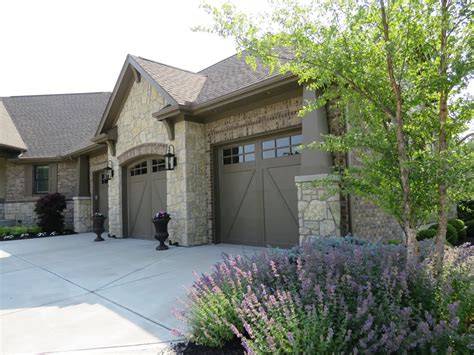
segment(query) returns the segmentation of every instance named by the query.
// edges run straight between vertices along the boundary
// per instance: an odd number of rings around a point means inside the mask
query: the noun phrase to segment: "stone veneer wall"
[[[326,174],[320,175],[299,176],[294,179],[297,185],[298,203],[298,216],[299,224],[300,244],[309,238],[319,236],[341,236],[341,208],[339,193],[335,194],[330,194],[326,188],[318,186],[314,186],[311,182],[322,178],[327,178]]]
[[[214,211],[213,166],[213,147],[219,144],[249,137],[282,130],[300,127],[302,118],[297,115],[302,106],[302,95],[296,97],[285,99],[275,103],[264,105],[258,108],[249,110],[245,112],[231,115],[222,119],[206,124],[206,147],[205,151],[206,163],[207,218],[208,242],[212,241],[215,235],[214,226],[214,216],[216,212]]]
[[[91,197],[73,197],[73,214],[74,232],[81,233],[88,232],[92,231],[92,201]]]
[[[32,224],[36,223],[36,215],[34,211],[35,203],[42,195],[35,194],[31,195],[25,195],[25,180],[24,165],[20,164],[6,163],[6,176],[5,213],[5,219],[17,220],[21,220],[23,224]],[[73,229],[73,203],[72,198],[76,193],[77,184],[76,161],[69,160],[58,163],[58,192],[64,194],[66,198],[66,209],[64,213],[65,219],[65,227],[68,229]]]
[[[205,128],[203,124],[186,121],[181,121],[175,125],[175,142],[177,161],[177,166],[175,170],[167,172],[168,185],[167,197],[168,209],[171,215],[176,217],[170,223],[170,239],[174,241],[177,240],[183,245],[194,245],[209,243],[207,225],[207,209],[206,211],[207,197],[206,164],[206,151]]]
[[[107,160],[111,160],[115,170],[115,174],[108,184],[109,212],[109,233],[120,237],[124,236],[122,215],[123,199],[127,197],[122,195],[122,174],[118,162],[117,157],[126,151],[136,146],[146,143],[168,143],[166,129],[163,124],[152,117],[152,114],[165,106],[165,101],[151,85],[143,79],[139,82],[134,82],[117,120],[118,138],[115,149],[117,153],[113,157],[109,150]],[[91,162],[91,167],[103,164],[98,156],[96,161]]]

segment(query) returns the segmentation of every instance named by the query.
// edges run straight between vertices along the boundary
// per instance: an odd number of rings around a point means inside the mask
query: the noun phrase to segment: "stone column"
[[[320,180],[329,176],[326,174],[319,174],[317,175],[296,176],[295,180],[297,185],[299,230],[300,238],[300,244],[305,241],[313,237],[320,236],[340,236],[340,202],[339,193],[331,194],[326,187],[319,186],[315,186],[311,183],[316,180]]]
[[[92,202],[91,197],[73,197],[73,217],[74,231],[78,233],[92,232]]]
[[[182,245],[195,245],[208,243],[207,214],[206,165],[205,129],[204,124],[186,121],[182,121],[175,124],[175,140],[171,143],[176,147],[177,165],[174,171],[167,171],[167,199],[168,211],[171,215],[172,219],[169,226],[170,240],[177,241]]]

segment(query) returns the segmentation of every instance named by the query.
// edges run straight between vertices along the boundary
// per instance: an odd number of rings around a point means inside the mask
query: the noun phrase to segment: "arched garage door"
[[[154,239],[154,230],[151,220],[154,214],[161,210],[166,210],[167,205],[166,198],[167,190],[166,183],[166,173],[163,160],[157,158],[153,158],[134,163],[127,169],[128,221],[128,233],[130,237],[149,239]]]
[[[297,203],[297,191],[295,183],[295,176],[299,175],[301,158],[298,147],[302,142],[302,137],[300,133],[292,133],[223,146],[218,150],[219,180],[219,218],[218,229],[221,242],[255,245],[267,245],[283,247],[290,247],[298,244],[299,237]]]

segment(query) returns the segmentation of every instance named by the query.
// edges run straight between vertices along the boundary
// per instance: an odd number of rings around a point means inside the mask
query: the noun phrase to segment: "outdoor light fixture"
[[[165,170],[174,170],[176,165],[177,160],[175,154],[175,149],[173,145],[168,145],[167,153],[164,155],[165,161]]]
[[[110,159],[107,163],[107,165],[104,169],[104,180],[108,180],[107,181],[111,180],[114,175],[113,166],[113,164],[111,160]]]

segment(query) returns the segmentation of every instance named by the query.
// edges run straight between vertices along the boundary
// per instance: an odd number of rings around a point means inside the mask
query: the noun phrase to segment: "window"
[[[234,146],[236,147],[227,148],[223,150],[223,164],[226,165],[236,164],[255,161],[255,144],[246,144],[248,145]]]
[[[100,176],[101,183],[102,185],[107,184],[108,184],[108,178],[107,180],[106,175],[105,173],[101,173]]]
[[[48,193],[49,191],[49,165],[46,165],[42,166],[35,166],[34,171],[34,192],[37,193]]]
[[[161,171],[165,171],[166,169],[165,164],[165,160],[163,159],[157,160],[159,159],[153,159],[152,162],[152,171],[153,173]]]
[[[273,139],[262,142],[262,155],[263,159],[273,158],[301,154],[299,147],[302,143],[302,135],[292,135],[294,136],[280,137],[282,138]]]
[[[147,174],[147,161],[143,161],[143,162],[137,164],[130,168],[130,176],[136,176],[140,175]]]

